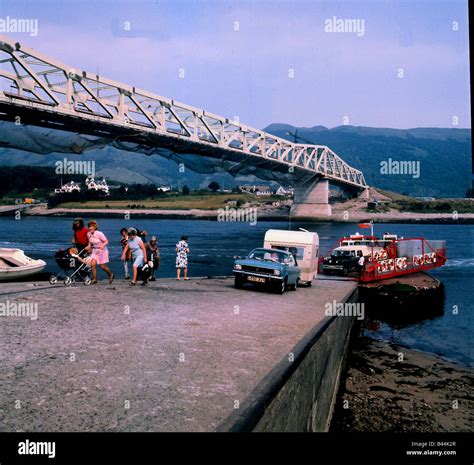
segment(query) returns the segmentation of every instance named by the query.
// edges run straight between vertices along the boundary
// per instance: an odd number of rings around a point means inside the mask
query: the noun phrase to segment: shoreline
[[[474,406],[471,391],[471,387],[474,382],[474,371],[472,367],[449,361],[437,355],[354,334],[351,340],[350,349],[337,398],[336,409],[330,431],[339,432],[466,432],[474,431],[470,413]]]
[[[376,223],[423,224],[474,224],[474,213],[458,214],[458,219],[454,219],[452,214],[438,213],[430,213],[422,214],[409,212],[405,213],[369,213],[355,212],[344,218],[342,212],[336,210],[331,217],[300,217],[290,216],[287,211],[266,210],[258,210],[257,221],[284,221],[313,222],[348,223],[372,221]],[[202,210],[198,209],[180,210],[136,209],[125,210],[117,209],[83,209],[57,208],[47,209],[43,207],[35,207],[21,211],[26,216],[59,217],[74,217],[81,216],[103,218],[122,218],[126,212],[135,218],[164,219],[207,220],[218,221],[219,212],[215,210]],[[15,207],[0,207],[0,216],[14,216]]]

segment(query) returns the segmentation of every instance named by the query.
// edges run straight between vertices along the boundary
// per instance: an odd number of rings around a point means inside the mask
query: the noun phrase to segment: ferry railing
[[[406,239],[398,239],[394,241],[386,247],[387,254],[387,258],[381,259],[375,259],[372,249],[372,255],[362,268],[359,279],[360,282],[365,282],[409,274],[416,272],[426,271],[445,265],[446,259],[446,248],[435,249],[425,238],[410,238]],[[421,254],[403,257],[397,257],[397,244],[409,241],[417,241],[421,242]]]

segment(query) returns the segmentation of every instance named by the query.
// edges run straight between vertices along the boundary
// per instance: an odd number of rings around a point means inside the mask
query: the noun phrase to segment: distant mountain
[[[464,197],[467,189],[471,186],[471,130],[450,128],[417,128],[404,130],[396,129],[347,126],[341,126],[330,129],[323,126],[317,126],[310,128],[299,128],[286,124],[271,124],[264,130],[279,137],[294,141],[294,133],[298,137],[297,141],[302,143],[307,142],[328,146],[350,165],[362,171],[368,184],[379,188],[416,196],[453,197]],[[389,175],[381,173],[381,162],[390,159],[400,161],[420,161],[420,176],[416,179],[409,175]]]
[[[171,160],[158,156],[150,156],[140,153],[135,153],[118,150],[112,147],[108,147],[98,150],[91,150],[80,156],[62,153],[36,154],[13,149],[0,148],[0,166],[15,166],[19,165],[30,166],[48,166],[55,167],[57,162],[65,158],[69,161],[84,160],[95,162],[96,178],[104,177],[109,180],[127,184],[139,183],[143,184],[170,185],[174,188],[181,188],[185,185],[194,189],[207,187],[211,181],[217,181],[222,187],[229,188],[234,187],[236,183],[235,178],[225,173],[203,174],[187,169],[181,172],[178,164]],[[68,181],[68,175],[63,175],[63,182]]]
[[[289,140],[295,140],[290,134],[297,133],[298,142],[309,142],[328,146],[352,166],[363,171],[368,184],[379,188],[417,196],[452,197],[464,197],[471,181],[471,129],[430,128],[399,129],[342,126],[331,129],[321,126],[315,126],[311,128],[299,128],[285,124],[270,124],[265,131]],[[226,173],[201,174],[187,168],[184,173],[180,172],[178,164],[164,157],[125,152],[109,146],[99,150],[88,151],[83,157],[96,163],[96,176],[124,183],[151,183],[181,187],[185,184],[192,188],[207,187],[210,181],[216,180],[222,187],[231,188],[237,184],[258,182],[257,178],[250,175],[234,177]],[[54,166],[57,161],[66,157],[70,161],[77,155],[57,153],[43,155],[30,153],[9,148],[0,148],[0,165]],[[403,161],[420,161],[420,177],[416,179],[407,175],[381,175],[381,162],[389,159]],[[79,161],[83,156],[77,156]]]

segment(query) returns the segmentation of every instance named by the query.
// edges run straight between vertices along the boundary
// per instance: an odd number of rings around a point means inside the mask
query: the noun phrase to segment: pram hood
[[[82,268],[86,265],[78,261],[76,262],[75,258],[71,254],[71,249],[75,249],[74,251],[78,251],[73,247],[70,247],[66,249],[60,249],[56,252],[54,257],[57,264],[62,270],[72,270],[78,268]],[[83,250],[78,254],[81,258],[88,254],[86,250]]]

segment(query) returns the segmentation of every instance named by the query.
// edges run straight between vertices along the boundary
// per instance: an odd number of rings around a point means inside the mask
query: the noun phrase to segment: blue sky
[[[458,117],[459,127],[470,127],[469,59],[467,1],[368,1],[172,0],[108,1],[54,0],[0,0],[0,17],[29,18],[38,19],[39,31],[36,37],[12,33],[8,35],[79,70],[84,69],[232,118],[238,116],[242,122],[261,128],[276,122],[308,127],[319,125],[334,127],[345,123],[357,126],[406,128],[415,127],[452,127],[453,116]],[[364,34],[325,32],[325,21],[334,17],[338,19],[364,20]],[[398,76],[403,68],[403,79]],[[178,77],[184,69],[184,77]]]

